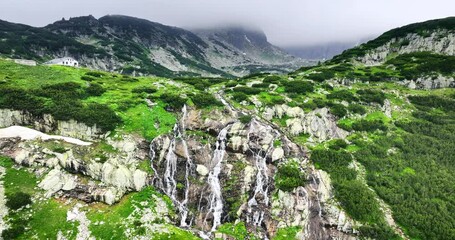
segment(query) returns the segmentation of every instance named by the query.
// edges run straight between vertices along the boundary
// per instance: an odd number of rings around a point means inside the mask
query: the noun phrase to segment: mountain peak
[[[257,46],[261,48],[265,48],[271,45],[268,41],[267,37],[263,31],[257,28],[248,27],[244,26],[236,25],[231,25],[229,26],[219,27],[215,28],[203,29],[195,30],[196,34],[207,38],[212,39],[220,38],[232,45],[241,50],[246,50],[249,46],[253,45]]]

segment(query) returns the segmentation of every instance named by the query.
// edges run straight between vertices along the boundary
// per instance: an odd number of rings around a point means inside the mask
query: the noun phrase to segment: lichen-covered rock
[[[108,188],[102,188],[93,190],[91,193],[92,196],[95,201],[99,201],[111,205],[120,200],[120,199],[125,193],[125,191],[114,187],[110,187]]]
[[[310,213],[308,204],[309,204],[307,191],[302,187],[298,187],[292,192],[284,192],[279,189],[277,198],[272,202],[272,217],[278,221],[277,228],[291,227],[296,226],[306,226],[308,223]]]
[[[41,188],[46,191],[45,196],[49,197],[61,190],[67,191],[71,190],[75,188],[77,184],[77,176],[74,176],[66,173],[58,169],[54,169],[50,171],[38,185]]]
[[[317,109],[306,114],[304,112],[300,107],[290,107],[284,104],[282,105],[278,105],[266,108],[263,117],[268,120],[274,118],[282,118],[287,116],[285,129],[292,135],[299,135],[303,133],[309,134],[311,138],[309,140],[315,139],[317,141],[324,141],[336,138],[345,139],[349,133],[338,127],[336,123],[336,117],[330,114],[328,108]]]
[[[196,170],[199,175],[204,176],[208,175],[209,171],[208,168],[203,165],[197,165]]]
[[[338,230],[345,233],[355,233],[354,226],[356,226],[355,222],[350,218],[346,214],[335,199],[334,196],[330,178],[328,174],[321,170],[316,170],[315,175],[320,182],[318,185],[317,191],[319,196],[319,200],[324,210],[324,218],[328,225],[333,226]]]
[[[136,169],[133,174],[133,178],[134,190],[139,191],[141,190],[146,186],[147,182],[147,173],[141,170]]]
[[[455,86],[455,80],[453,77],[449,77],[440,75],[436,77],[430,76],[426,77],[422,77],[412,80],[405,80],[402,82],[399,82],[411,89],[423,89],[428,90],[442,88],[454,88]]]
[[[382,109],[385,115],[390,118],[392,117],[392,108],[390,100],[386,99],[385,101],[384,99],[384,105],[383,103]]]
[[[26,113],[22,111],[6,109],[0,109],[0,117],[1,115],[0,122],[0,128],[3,128],[16,125],[25,125],[30,124],[31,116],[31,115]]]
[[[279,147],[277,148],[275,148],[272,153],[272,161],[274,161],[279,160],[284,158],[284,156],[285,152],[284,152],[283,148]]]
[[[234,116],[225,113],[219,110],[215,109],[205,114],[200,110],[189,109],[186,119],[185,117],[184,122],[187,129],[194,130],[203,129],[207,131],[212,131],[219,132],[226,124],[235,120]]]

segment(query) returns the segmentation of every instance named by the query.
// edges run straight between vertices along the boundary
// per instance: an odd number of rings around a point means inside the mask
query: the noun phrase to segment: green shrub
[[[3,239],[18,239],[25,231],[25,227],[27,224],[27,220],[19,219],[17,220],[13,220],[10,224],[9,228],[6,229],[1,232],[1,237],[2,235]]]
[[[244,223],[242,222],[240,222],[236,224],[230,223],[226,223],[220,226],[219,227],[217,231],[221,233],[223,233],[229,236],[233,237],[233,239],[250,239],[249,234]]]
[[[286,102],[283,96],[277,94],[269,93],[264,93],[266,92],[262,93],[259,96],[260,101],[264,103],[265,105],[270,106],[278,105],[286,103]]]
[[[84,123],[90,126],[94,126],[95,125],[105,132],[113,130],[122,122],[121,118],[111,109],[108,106],[96,103],[90,103],[85,106],[76,113],[72,118]]]
[[[300,168],[297,162],[291,161],[284,164],[279,165],[278,168],[277,172],[275,176],[275,186],[279,189],[286,192],[289,192],[300,186],[304,186],[306,177],[305,176],[304,172]]]
[[[249,95],[253,95],[258,94],[262,91],[260,89],[252,88],[250,87],[241,86],[233,88],[233,91],[235,92],[239,92]]]
[[[122,75],[121,81],[128,82],[137,82],[140,81],[136,78],[134,78],[128,75]]]
[[[279,83],[281,79],[281,77],[274,75],[270,76],[268,76],[263,79],[263,83],[274,84],[279,84]]]
[[[56,146],[52,148],[53,153],[54,152],[61,153],[61,154],[66,152],[68,151],[65,147],[61,146]]]
[[[347,112],[346,108],[341,104],[331,104],[330,107],[330,111],[331,113],[339,118],[346,116]]]
[[[337,187],[335,189],[335,196],[340,202],[342,206],[351,217],[359,221],[366,223],[370,223],[379,222],[383,221],[383,215],[380,209],[379,203],[377,201],[375,195],[366,185],[361,182],[357,180],[351,180],[349,181],[344,181],[340,183],[337,183]]]
[[[151,87],[141,86],[143,87],[138,87],[133,89],[132,92],[135,93],[139,94],[144,93],[152,94],[158,91],[156,90],[158,89]]]
[[[232,98],[236,101],[238,102],[242,102],[246,100],[248,100],[248,95],[242,92],[233,92],[232,94]]]
[[[318,105],[315,103],[311,101],[311,102],[304,103],[299,106],[304,109],[314,110],[318,108]]]
[[[87,95],[85,91],[79,83],[71,82],[65,82],[63,83],[59,83],[50,85],[46,85],[42,87],[42,89],[37,90],[36,89],[35,94],[39,96],[44,97],[50,98],[55,100],[70,99],[82,99],[86,97],[87,97]]]
[[[28,111],[34,115],[42,115],[45,111],[45,103],[46,103],[45,99],[40,98],[31,94],[27,91],[22,89],[16,88],[4,87],[0,89],[0,108],[5,108],[17,110],[23,110]]]
[[[273,239],[274,240],[283,240],[298,239],[297,236],[297,234],[301,231],[301,227],[297,226],[295,227],[291,227],[279,228],[276,234]]]
[[[86,76],[92,76],[90,77],[100,78],[106,76],[106,74],[102,72],[94,71],[90,72],[85,73]]]
[[[303,94],[313,92],[314,88],[313,83],[312,83],[308,81],[288,81],[290,82],[286,82],[282,85],[284,85],[287,93],[294,93]]]
[[[337,125],[339,127],[342,129],[343,129],[350,132],[351,131],[353,130],[351,125],[348,124],[343,122],[338,122]]]
[[[350,102],[357,101],[357,99],[354,95],[353,93],[348,90],[338,90],[340,91],[335,91],[330,94],[327,95],[327,98],[330,99],[338,99],[338,100]]]
[[[6,205],[9,209],[16,210],[29,204],[32,204],[31,197],[29,194],[22,192],[18,192],[7,196],[7,200]]]
[[[106,90],[99,84],[95,83],[91,83],[87,89],[86,88],[86,93],[90,96],[101,96]]]
[[[87,81],[91,82],[91,81],[95,80],[95,78],[90,76],[84,75],[82,77],[81,75],[81,80]]]
[[[335,73],[333,71],[326,69],[325,69],[321,71],[323,72],[318,73],[314,73],[309,75],[308,78],[315,81],[319,82],[323,82],[323,81],[331,79],[335,77]]]
[[[176,110],[181,109],[187,101],[187,99],[183,98],[176,94],[163,93],[159,98],[162,101],[168,105],[171,109]]]
[[[315,98],[311,101],[318,107],[316,108],[322,108],[328,106],[328,103],[323,99],[319,98]]]
[[[350,104],[348,107],[349,112],[356,114],[358,114],[362,115],[366,114],[367,111],[366,111],[365,107],[361,106],[363,105],[355,104]]]
[[[213,96],[211,94],[205,93],[199,93],[201,94],[196,94],[191,97],[192,100],[195,105],[199,108],[201,108],[213,106],[222,106],[223,104]]]
[[[330,149],[337,150],[343,149],[347,147],[348,145],[345,140],[341,139],[337,139],[333,140],[329,146]]]
[[[256,88],[269,88],[270,84],[268,83],[256,83],[251,85],[253,86],[251,87]]]
[[[383,223],[379,223],[381,224],[373,224],[361,226],[359,229],[360,236],[366,239],[379,239],[396,240],[403,239],[397,235],[390,227]]]
[[[411,96],[407,98],[411,101],[409,102],[413,103],[417,107],[422,110],[426,111],[432,108],[437,108],[446,111],[455,111],[455,96],[454,99],[447,98],[443,98],[438,96]]]
[[[347,167],[352,160],[352,159],[351,155],[343,151],[328,150],[320,149],[316,149],[318,150],[314,150],[311,154],[311,159],[322,169],[330,172],[342,167]]]
[[[332,149],[315,149],[311,154],[311,159],[317,167],[328,172],[333,182],[335,196],[349,215],[356,220],[365,223],[382,223],[384,217],[379,207],[379,203],[376,201],[374,193],[364,184],[356,179],[357,172],[349,166],[352,161],[352,156],[348,153],[341,150],[337,151]]]
[[[357,91],[357,94],[359,94],[359,97],[361,101],[368,103],[378,103],[382,105],[384,102],[386,98],[385,94],[381,91],[366,89],[368,90],[361,90]]]
[[[352,129],[358,131],[373,131],[377,130],[386,131],[387,129],[387,125],[386,127],[382,120],[367,120],[363,119],[359,121],[352,124]]]
[[[239,84],[235,81],[231,81],[227,83],[226,82],[225,86],[228,87],[228,88],[237,86]]]
[[[243,115],[239,117],[239,121],[244,124],[247,124],[251,122],[252,118],[252,116],[248,115]]]
[[[321,87],[326,90],[328,91],[332,91],[334,88],[330,85],[326,83],[322,84],[321,83]]]
[[[97,84],[92,84],[85,90],[78,83],[71,82],[43,86],[41,89],[31,90],[27,90],[16,88],[0,88],[0,107],[26,111],[38,117],[45,113],[50,114],[57,120],[68,120],[73,119],[91,126],[96,125],[104,131],[109,131],[114,129],[122,120],[107,106],[99,104],[92,104],[84,105],[81,100],[90,95],[98,95],[103,93],[104,89]]]

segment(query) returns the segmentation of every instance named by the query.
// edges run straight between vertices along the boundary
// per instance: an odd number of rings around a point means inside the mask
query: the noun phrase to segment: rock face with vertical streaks
[[[312,184],[300,187],[291,192],[285,192],[275,189],[274,180],[278,164],[294,159],[306,166],[305,171],[315,177],[315,170],[310,167],[304,150],[299,148],[275,127],[259,119],[253,118],[249,123],[241,123],[228,114],[221,119],[232,119],[232,121],[221,120],[215,125],[206,123],[210,121],[211,115],[204,119],[203,114],[185,108],[172,134],[168,134],[157,137],[150,143],[152,167],[156,173],[151,183],[169,196],[178,210],[180,226],[190,226],[201,231],[201,236],[212,236],[220,224],[239,220],[245,222],[247,229],[264,239],[273,237],[279,228],[296,226],[303,227],[299,236],[303,239],[329,239],[334,236],[344,239],[349,239],[356,234],[352,230],[352,224],[347,227],[337,227],[333,230],[331,219],[324,211],[325,207],[336,208],[337,205],[323,205],[324,194],[332,196],[331,189],[322,194],[318,192],[321,188],[319,178],[313,177]],[[211,133],[212,140],[207,143],[202,143],[201,134],[193,134],[194,130]],[[292,113],[296,118],[306,116],[296,108]],[[331,228],[323,230],[327,224]]]

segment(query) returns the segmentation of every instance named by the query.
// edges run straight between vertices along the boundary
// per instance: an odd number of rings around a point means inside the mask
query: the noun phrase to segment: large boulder
[[[38,185],[41,188],[46,191],[45,196],[49,197],[61,190],[68,191],[74,189],[77,185],[77,176],[72,175],[64,172],[58,169],[54,169],[50,171]]]

